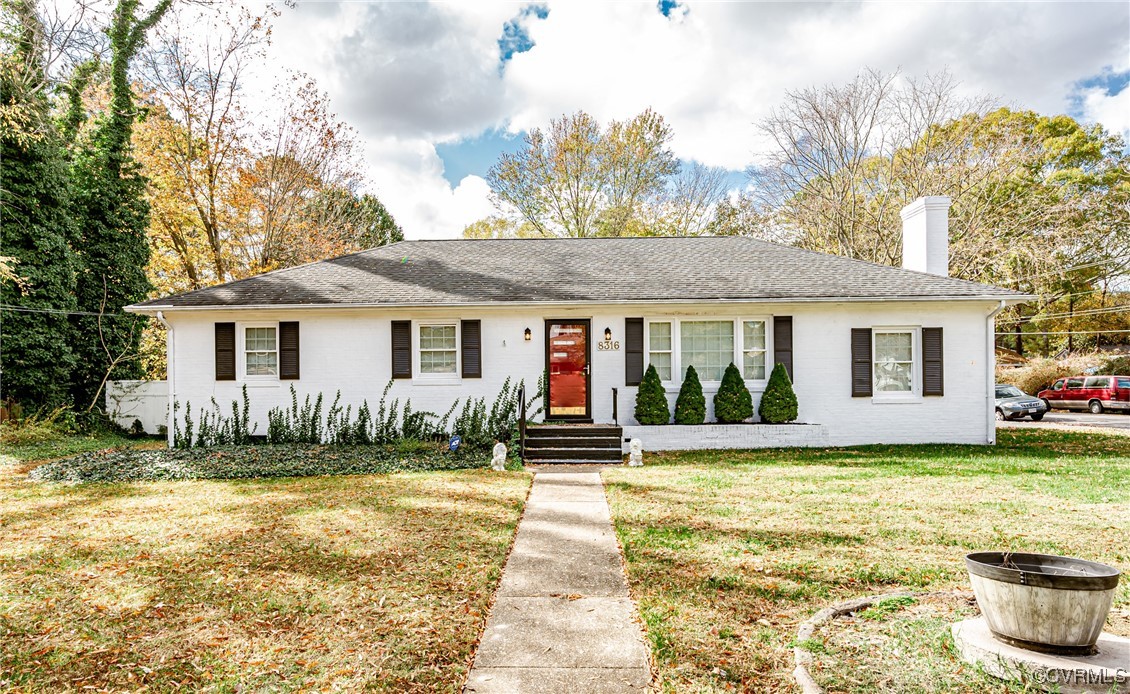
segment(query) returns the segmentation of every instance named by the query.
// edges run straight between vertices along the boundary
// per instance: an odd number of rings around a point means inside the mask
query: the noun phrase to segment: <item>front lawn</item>
[[[792,645],[798,625],[819,609],[848,598],[900,590],[935,594],[893,603],[855,620],[837,620],[806,646],[817,655],[813,675],[831,691],[1010,691],[954,659],[948,623],[976,613],[969,601],[945,592],[970,589],[962,556],[977,549],[1009,549],[1080,556],[1130,570],[1130,451],[1126,437],[1052,431],[1002,430],[995,448],[962,446],[881,446],[846,449],[645,454],[645,467],[608,469],[604,477],[615,526],[625,553],[631,589],[647,627],[662,688],[669,691],[794,691]],[[1107,630],[1130,636],[1130,580],[1123,578]]]
[[[455,691],[461,686],[529,486],[528,474],[477,470],[232,481],[192,481],[70,485],[30,482],[20,471],[27,466],[11,458],[0,466],[0,687],[29,691],[171,689],[218,691],[327,690]]]

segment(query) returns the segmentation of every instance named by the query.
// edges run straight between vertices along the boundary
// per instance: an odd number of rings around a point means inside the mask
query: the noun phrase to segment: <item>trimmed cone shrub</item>
[[[687,373],[682,385],[675,405],[674,420],[676,424],[685,425],[697,425],[705,422],[706,404],[701,384],[696,371],[693,366],[688,366]]]
[[[724,373],[719,389],[714,398],[714,410],[716,420],[720,423],[740,423],[749,419],[753,416],[752,396],[745,386],[744,380],[736,366],[731,362]]]
[[[772,372],[765,391],[762,396],[759,407],[759,416],[763,422],[777,424],[795,421],[798,415],[798,403],[786,370],[783,364],[777,363]]]
[[[636,400],[635,415],[636,420],[642,425],[660,425],[667,424],[670,419],[670,411],[665,389],[654,366],[650,364],[638,389]]]

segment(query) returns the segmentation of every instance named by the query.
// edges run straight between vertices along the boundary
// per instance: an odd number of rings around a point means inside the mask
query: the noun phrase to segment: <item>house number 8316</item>
[[[618,351],[620,348],[620,341],[605,340],[597,343],[597,347],[598,351]]]

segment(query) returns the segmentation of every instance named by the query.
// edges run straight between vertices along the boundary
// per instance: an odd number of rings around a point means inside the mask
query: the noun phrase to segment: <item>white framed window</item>
[[[757,320],[743,320],[742,325],[742,373],[745,380],[761,381],[767,379],[766,370],[767,342],[767,322],[763,319]]]
[[[415,355],[416,367],[415,371],[422,380],[459,380],[459,326],[458,321],[416,323],[417,350]]]
[[[727,366],[733,362],[742,373],[749,387],[757,389],[767,382],[769,367],[772,363],[772,320],[768,317],[684,318],[664,316],[647,320],[645,352],[649,363],[653,365],[668,388],[677,388],[685,378],[687,367],[693,365],[701,381],[709,387],[720,382]]]
[[[672,380],[673,368],[673,342],[672,323],[668,321],[649,322],[648,343],[648,351],[649,363],[655,367],[661,380],[666,382]]]
[[[918,366],[919,356],[919,331],[916,327],[873,328],[873,382],[874,398],[902,399],[916,397],[921,394],[921,384],[916,376],[920,371]]]
[[[252,380],[278,380],[278,323],[249,323],[240,325],[239,335],[241,340],[240,357],[241,364],[240,372],[245,379]]]
[[[735,360],[734,321],[695,321],[681,321],[680,350],[680,380],[685,379],[688,366],[694,366],[701,381],[720,382],[727,366]]]

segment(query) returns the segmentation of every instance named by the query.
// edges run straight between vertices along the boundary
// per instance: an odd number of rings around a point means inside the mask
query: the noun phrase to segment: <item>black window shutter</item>
[[[872,332],[870,328],[852,328],[851,333],[851,371],[852,397],[868,397],[872,395]]]
[[[481,363],[481,320],[462,320],[460,328],[461,336],[461,346],[462,378],[482,378]]]
[[[625,385],[630,386],[639,385],[642,381],[644,370],[644,318],[625,318]]]
[[[412,353],[411,320],[392,321],[392,378],[396,379],[411,378],[412,372]]]
[[[793,367],[793,323],[792,316],[774,316],[773,323],[773,340],[774,362],[784,365],[790,380],[795,382]]]
[[[236,380],[235,335],[235,322],[226,322],[224,323],[215,323],[215,380],[220,381]]]
[[[942,396],[944,392],[943,341],[943,328],[922,328],[923,374],[923,396]]]
[[[299,379],[300,373],[299,326],[299,322],[295,321],[279,322],[279,378],[287,380]]]

